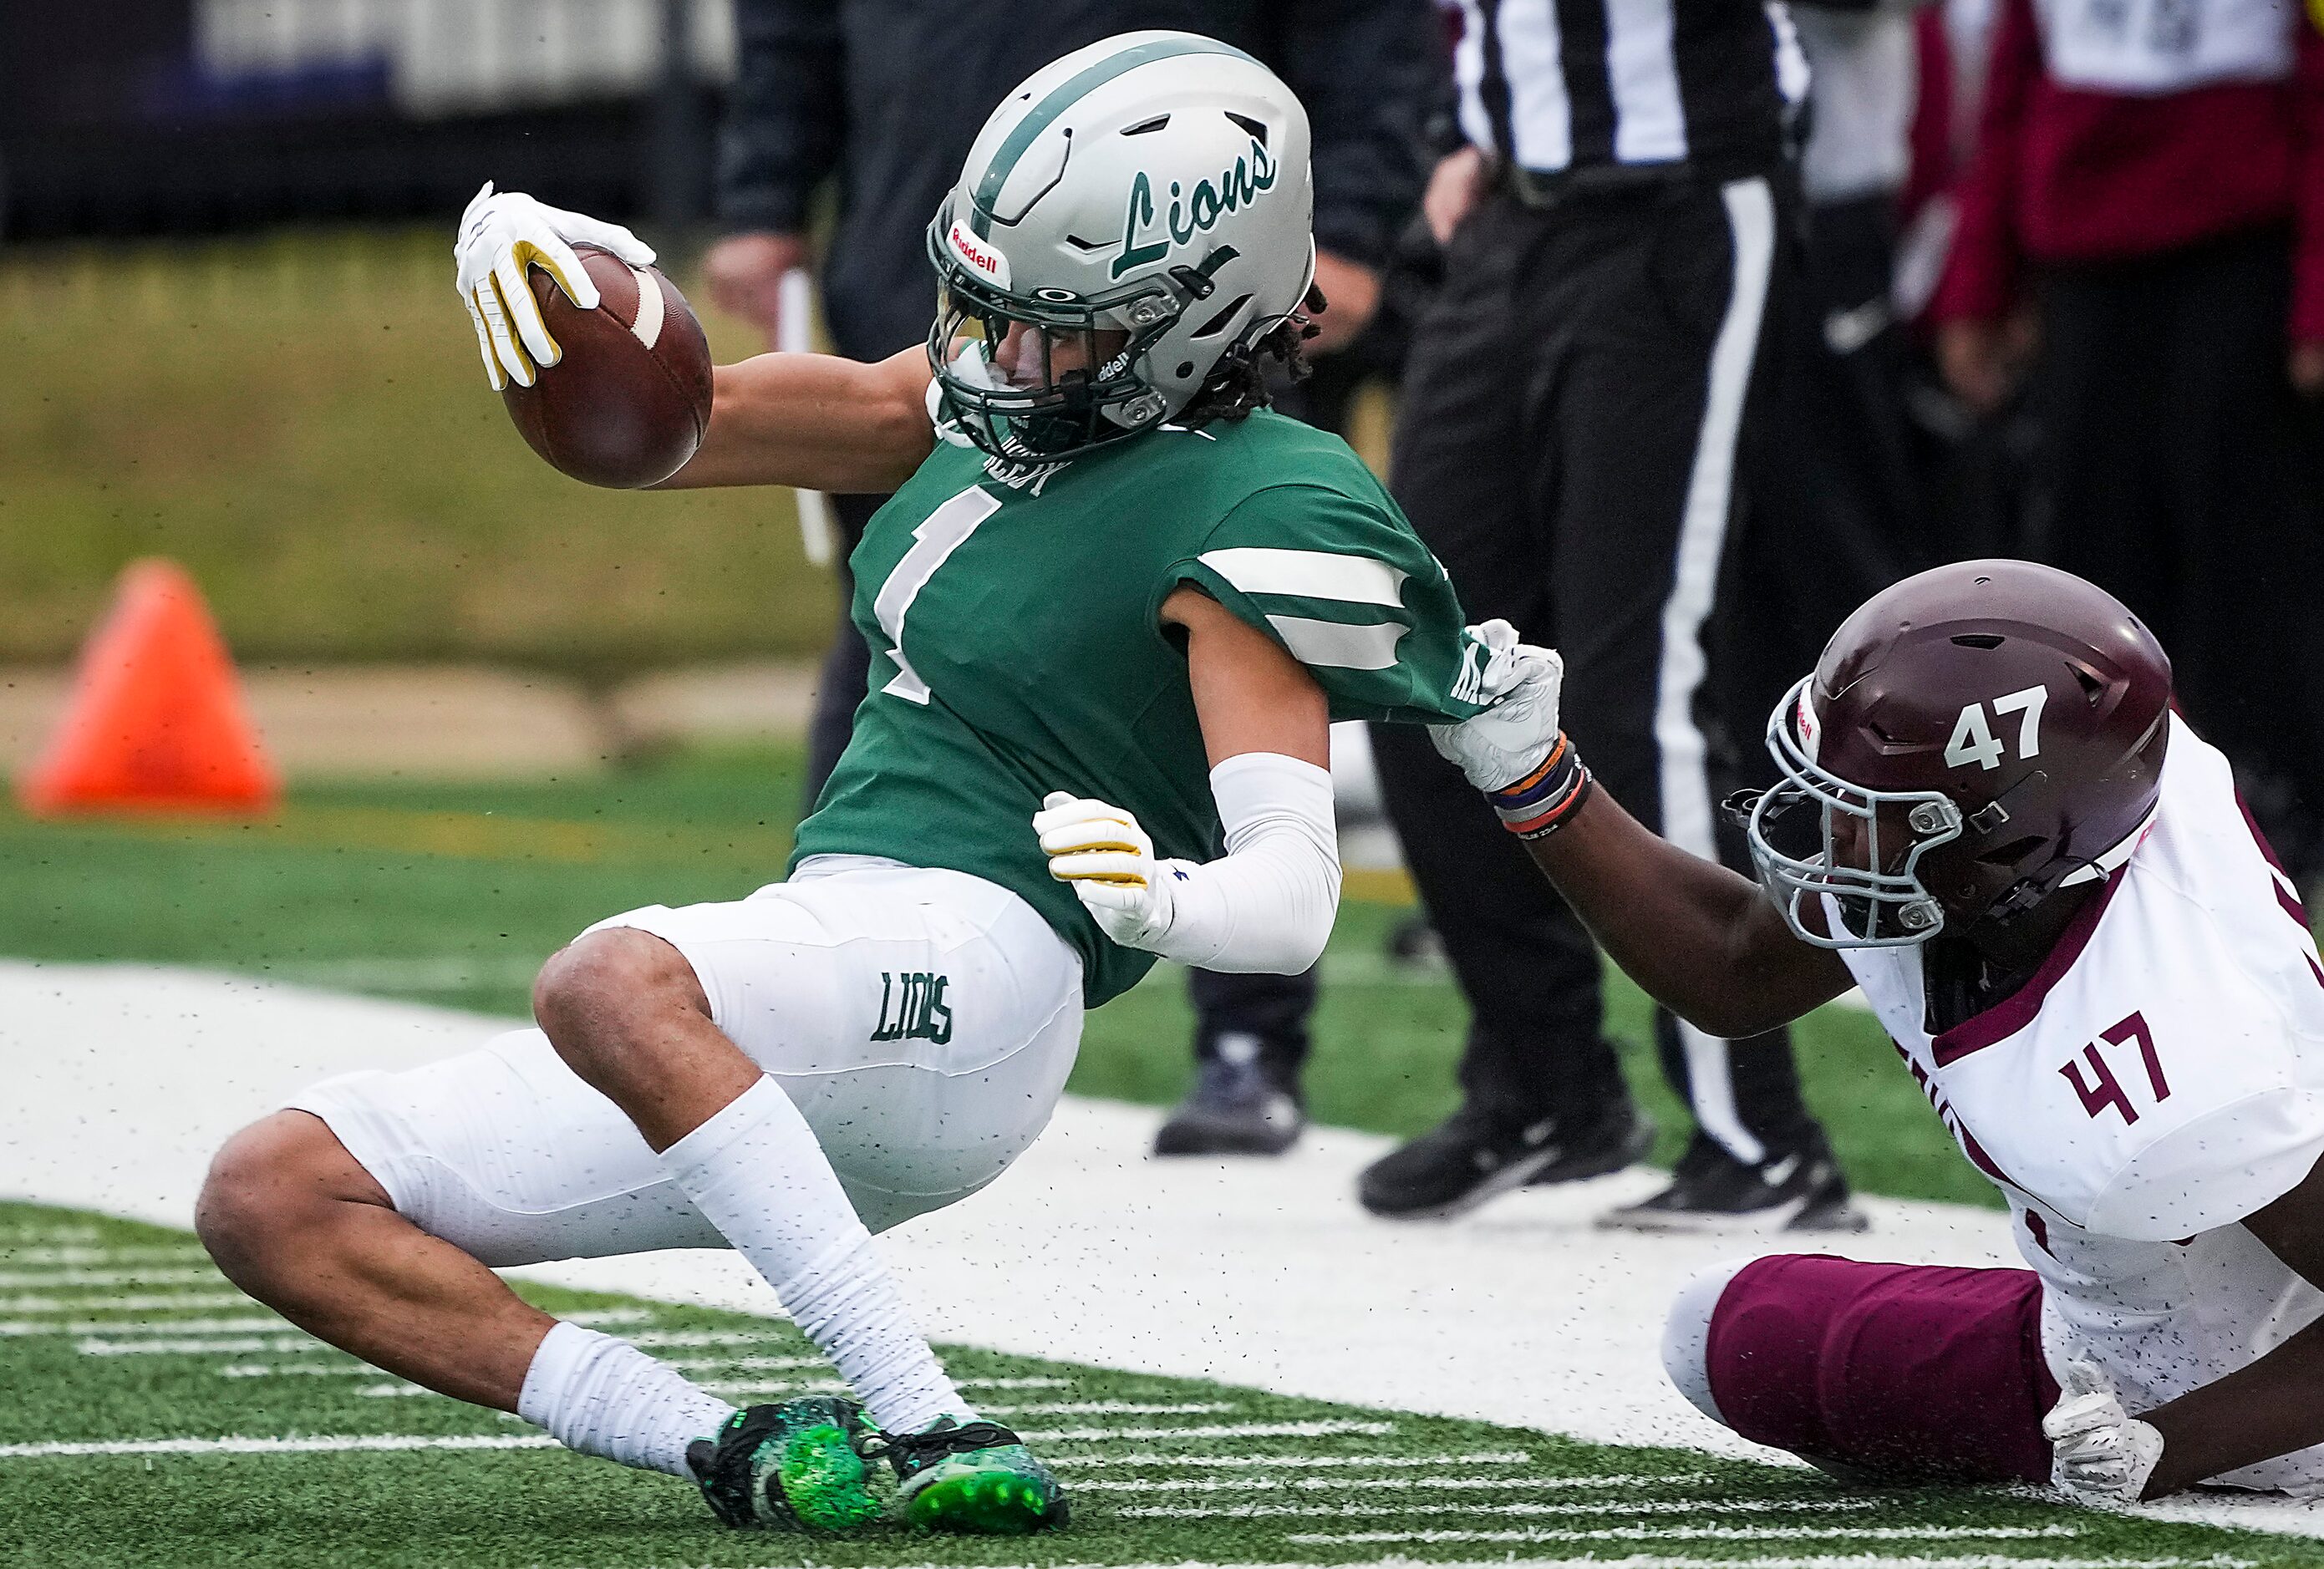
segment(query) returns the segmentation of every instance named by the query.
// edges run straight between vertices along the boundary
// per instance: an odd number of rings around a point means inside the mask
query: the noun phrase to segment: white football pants
[[[1079,958],[1019,895],[967,874],[849,861],[823,876],[811,861],[799,876],[733,903],[642,907],[589,929],[635,928],[668,940],[696,970],[718,1027],[781,1086],[805,1117],[867,1229],[876,1233],[965,1197],[996,1179],[1046,1126],[1076,1054],[1083,1014]],[[410,1221],[492,1266],[728,1243],[665,1177],[660,1161],[621,1110],[572,1073],[537,1028],[510,1032],[477,1050],[401,1073],[359,1072],[324,1081],[287,1103],[320,1117]]]

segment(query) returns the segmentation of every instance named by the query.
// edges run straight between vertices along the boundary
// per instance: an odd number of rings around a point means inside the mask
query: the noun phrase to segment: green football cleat
[[[715,1436],[693,1442],[686,1459],[714,1513],[729,1527],[788,1528],[842,1534],[880,1518],[882,1507],[871,1491],[862,1447],[872,1440],[859,1405],[848,1399],[813,1396],[737,1411]]]
[[[899,1497],[906,1519],[916,1528],[966,1534],[1021,1535],[1065,1526],[1069,1508],[1056,1478],[1031,1454],[1014,1432],[986,1420],[962,1424],[946,1416],[921,1433],[883,1436],[886,1454],[899,1479]]]

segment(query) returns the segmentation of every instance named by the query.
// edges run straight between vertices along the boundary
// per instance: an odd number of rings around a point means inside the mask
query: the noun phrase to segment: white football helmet
[[[927,244],[945,293],[928,343],[943,423],[997,456],[1061,458],[1157,425],[1181,412],[1226,362],[1246,355],[1304,302],[1314,277],[1308,119],[1295,95],[1272,71],[1240,50],[1194,33],[1152,31],[1122,34],[1067,55],[1029,78],[994,111],[973,145],[957,184],[930,224]]]

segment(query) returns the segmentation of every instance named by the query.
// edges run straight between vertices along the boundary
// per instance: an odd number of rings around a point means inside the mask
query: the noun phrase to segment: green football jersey
[[[1081,955],[1090,1006],[1132,986],[1155,959],[1106,940],[1069,886],[1052,879],[1030,822],[1047,793],[1060,790],[1128,808],[1164,856],[1205,861],[1220,853],[1221,832],[1182,640],[1159,620],[1162,603],[1181,584],[1194,585],[1288,650],[1328,693],[1333,718],[1446,722],[1471,715],[1482,663],[1446,576],[1383,489],[1342,440],[1268,411],[1195,432],[1165,427],[1059,463],[1015,464],[943,444],[872,520],[853,555],[853,620],[873,652],[869,682],[850,743],[798,836],[793,858],[851,853],[974,874],[1024,896]]]

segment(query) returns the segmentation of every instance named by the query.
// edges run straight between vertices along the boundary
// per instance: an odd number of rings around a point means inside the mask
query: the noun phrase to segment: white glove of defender
[[[549,334],[525,276],[530,265],[542,266],[577,307],[596,309],[602,296],[572,246],[581,243],[602,248],[635,267],[651,264],[657,254],[625,227],[547,206],[522,193],[497,193],[487,180],[463,214],[456,243],[456,287],[471,316],[490,383],[497,392],[511,380],[522,388],[533,385],[540,368],[558,364],[562,352]]]
[[[1107,937],[1120,945],[1150,950],[1169,931],[1174,917],[1171,882],[1183,874],[1173,862],[1156,858],[1151,839],[1127,809],[1054,791],[1032,820],[1052,877],[1069,884]]]
[[[2107,1379],[2092,1363],[2078,1359],[2066,1363],[2060,1401],[2043,1419],[2043,1431],[2053,1446],[2052,1485],[2077,1500],[2095,1504],[2124,1504],[2137,1501],[2163,1454],[2163,1438],[2152,1425],[2127,1416]]]
[[[1458,765],[1473,785],[1485,792],[1499,789],[1526,777],[1545,762],[1559,736],[1559,703],[1563,673],[1562,658],[1554,650],[1524,643],[1507,620],[1494,619],[1467,629],[1474,642],[1488,651],[1480,693],[1492,705],[1460,724],[1427,727],[1433,742],[1443,756]]]

